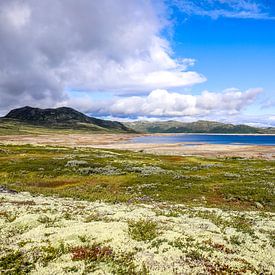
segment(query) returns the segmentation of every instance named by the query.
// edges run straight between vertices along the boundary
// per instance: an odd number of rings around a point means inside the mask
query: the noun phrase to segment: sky
[[[48,108],[70,106],[89,115],[116,120],[176,120],[183,121],[212,120],[237,124],[243,123],[258,126],[275,126],[275,0],[115,0],[49,0],[45,1],[29,0],[0,0],[0,115],[4,115],[11,109],[28,105],[33,107]]]

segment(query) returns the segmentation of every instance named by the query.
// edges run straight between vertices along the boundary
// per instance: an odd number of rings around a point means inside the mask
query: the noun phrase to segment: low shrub
[[[157,223],[152,221],[142,219],[138,221],[128,221],[128,227],[129,231],[128,232],[132,239],[139,241],[150,241],[157,237],[158,236]]]
[[[102,261],[105,259],[110,258],[113,254],[113,250],[108,246],[101,246],[98,244],[94,244],[91,246],[81,246],[75,247],[71,249],[72,256],[72,260],[78,261],[81,260],[98,261]]]

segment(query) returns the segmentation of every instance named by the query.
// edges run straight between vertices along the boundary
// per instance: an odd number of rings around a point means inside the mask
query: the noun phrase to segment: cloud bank
[[[259,94],[263,92],[261,88],[256,88],[242,92],[237,89],[228,89],[220,93],[205,91],[198,95],[191,95],[172,92],[162,89],[153,90],[148,96],[136,96],[122,97],[115,100],[96,102],[86,98],[77,102],[72,101],[67,103],[68,105],[75,104],[79,109],[84,109],[88,112],[96,114],[116,116],[145,117],[177,117],[190,116],[195,117],[211,115],[237,115],[254,101]]]
[[[67,96],[65,92],[66,88],[84,89],[90,91],[110,91],[121,94],[142,91],[148,91],[158,88],[167,88],[188,86],[203,82],[207,79],[197,72],[187,70],[190,65],[195,64],[193,59],[175,59],[168,41],[160,35],[169,22],[165,18],[165,8],[161,3],[157,6],[150,1],[144,0],[118,0],[114,1],[104,0],[99,1],[81,0],[50,0],[46,1],[28,0],[0,0],[0,109],[8,109],[13,106],[28,104],[50,106],[65,100]]]

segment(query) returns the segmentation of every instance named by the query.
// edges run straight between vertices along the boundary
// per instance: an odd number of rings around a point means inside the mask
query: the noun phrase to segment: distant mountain
[[[85,130],[90,131],[117,132],[135,132],[128,128],[120,122],[114,121],[103,120],[88,116],[80,112],[68,107],[62,107],[54,109],[43,109],[26,106],[24,107],[12,110],[4,117],[0,121],[0,127],[8,123],[16,124],[16,126],[20,126],[22,122],[24,126],[28,125],[41,127],[55,129]]]
[[[125,124],[115,121],[111,121],[94,118],[68,107],[62,107],[54,109],[43,109],[26,106],[24,107],[12,110],[4,117],[0,119],[0,135],[19,134],[40,134],[52,132],[70,133],[78,131],[93,132],[118,133],[132,133],[136,132],[145,133],[228,133],[251,134],[275,134],[275,128],[258,128],[245,125],[236,125],[217,122],[200,120],[196,122],[187,123],[176,121],[164,121],[154,122],[142,121],[123,123]]]
[[[131,122],[125,123],[126,126],[138,132],[151,133],[228,133],[251,134],[258,134],[271,133],[275,134],[275,128],[259,128],[253,127],[246,125],[239,125],[227,124],[218,122],[210,121],[198,120],[200,121],[188,123],[176,121],[165,121],[153,122],[143,121]]]

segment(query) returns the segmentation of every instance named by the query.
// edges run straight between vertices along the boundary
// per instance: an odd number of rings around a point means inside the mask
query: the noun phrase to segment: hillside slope
[[[6,132],[8,134],[16,132],[39,132],[47,130],[56,130],[89,131],[112,132],[135,132],[121,123],[116,121],[109,121],[90,117],[69,107],[62,107],[54,109],[43,109],[26,106],[24,107],[12,110],[4,117],[0,119],[0,133]]]
[[[258,134],[271,133],[275,134],[275,128],[259,128],[253,127],[246,125],[237,125],[221,123],[220,122],[208,121],[199,120],[199,121],[189,123],[176,121],[163,121],[155,122],[141,121],[125,123],[126,126],[134,130],[139,132],[154,133],[227,133]]]

